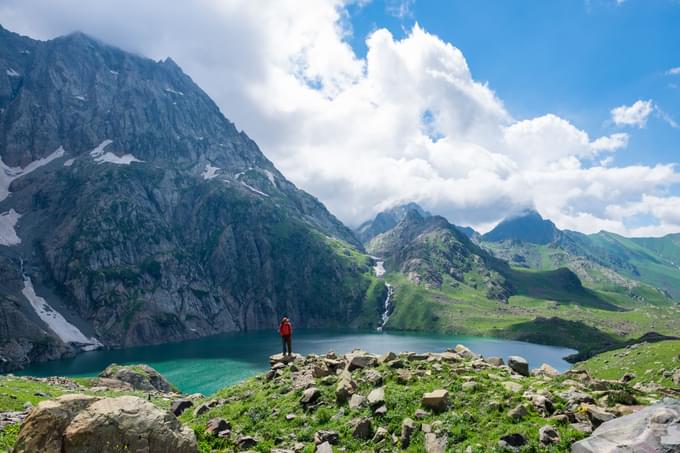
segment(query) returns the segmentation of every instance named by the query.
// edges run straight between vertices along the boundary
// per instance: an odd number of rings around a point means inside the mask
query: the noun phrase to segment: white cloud
[[[661,198],[680,178],[672,165],[616,167],[613,153],[627,146],[629,136],[624,132],[595,138],[568,121],[553,114],[515,120],[489,85],[475,80],[460,49],[416,26],[401,40],[380,27],[367,37],[365,58],[356,55],[346,40],[351,31],[343,0],[200,0],[174,3],[171,9],[165,0],[77,2],[73,0],[3,0],[0,11],[5,26],[43,39],[79,29],[119,46],[158,59],[171,55],[218,103],[227,117],[252,136],[287,177],[319,198],[344,221],[353,226],[394,203],[413,200],[459,224],[470,224],[484,230],[506,215],[533,206],[560,225],[589,233],[603,228],[630,234],[625,217],[617,216],[609,207],[643,203],[647,196]],[[653,107],[651,101],[639,101],[630,107],[620,106],[623,124],[643,126]],[[650,228],[671,230],[675,221],[658,209]]]
[[[612,109],[611,111],[612,121],[617,125],[621,125],[636,126],[640,128],[645,127],[649,116],[655,108],[651,100],[639,100],[630,106],[623,105]]]
[[[680,75],[680,67],[673,67],[675,68],[671,68],[666,71],[665,74],[670,76],[673,75]]]

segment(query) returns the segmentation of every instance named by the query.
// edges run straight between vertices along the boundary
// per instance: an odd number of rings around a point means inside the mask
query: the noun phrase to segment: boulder
[[[508,356],[508,366],[515,372],[523,376],[529,376],[529,368],[527,360],[522,357],[518,356]]]
[[[377,358],[379,364],[383,364],[397,359],[397,355],[393,352],[386,352]]]
[[[469,381],[462,384],[462,390],[468,392],[473,392],[477,389],[478,385],[476,382],[472,381]]]
[[[426,453],[445,453],[448,440],[447,436],[438,437],[435,433],[426,433],[425,436],[424,447]]]
[[[531,371],[531,374],[535,376],[539,376],[554,377],[559,376],[560,372],[548,364],[544,363],[538,368],[536,368]]]
[[[208,421],[206,425],[205,433],[209,435],[216,435],[227,430],[231,430],[231,425],[225,420],[221,418],[213,418]]]
[[[339,380],[336,386],[335,395],[336,393],[336,400],[339,404],[343,404],[349,400],[349,399],[354,393],[357,387],[355,382],[350,378],[344,377]]]
[[[315,378],[320,378],[328,376],[332,374],[332,371],[324,364],[315,364],[312,370],[312,376]]]
[[[188,399],[179,399],[172,402],[171,408],[171,412],[177,417],[178,417],[187,409],[193,406],[193,402]]]
[[[162,410],[143,399],[133,396],[122,396],[114,398],[102,398],[73,394],[41,402],[26,419],[21,427],[14,451],[18,453],[27,452],[52,451],[65,453],[99,451],[111,451],[111,446],[124,445],[131,451],[142,451],[150,453],[159,453],[168,451],[181,452],[198,452],[195,435],[191,429],[183,426],[170,412]]]
[[[274,366],[279,363],[284,364],[288,364],[292,362],[301,361],[305,358],[299,354],[295,353],[289,355],[285,355],[281,353],[277,354],[273,355],[269,358],[270,365]]]
[[[254,437],[250,436],[239,436],[236,440],[236,445],[242,450],[250,448],[255,446],[259,442]]]
[[[383,404],[383,405],[376,407],[378,408],[373,409],[373,415],[378,416],[385,416],[387,413],[387,406]]]
[[[436,412],[441,412],[447,410],[449,404],[448,397],[448,391],[444,389],[438,389],[431,392],[425,393],[422,398],[422,403],[424,407],[431,409]]]
[[[112,364],[99,374],[100,378],[114,379],[120,381],[130,384],[134,390],[147,391],[156,391],[168,393],[176,390],[163,376],[154,369],[147,365],[143,364],[122,366],[116,364]]]
[[[584,404],[583,407],[591,422],[596,427],[603,423],[611,420],[617,417],[613,414],[600,407],[594,405],[588,404]]]
[[[319,430],[314,435],[314,441],[316,445],[326,442],[333,445],[338,443],[340,439],[339,433],[335,431],[325,430]]]
[[[304,390],[304,391],[300,399],[300,403],[305,406],[310,405],[314,403],[318,400],[321,395],[321,391],[315,387],[311,387]]]
[[[675,370],[672,376],[672,380],[675,385],[680,386],[680,368],[679,368]]]
[[[364,379],[368,382],[374,386],[378,386],[382,385],[383,381],[383,377],[381,373],[377,370],[369,369],[364,374]]]
[[[527,410],[524,406],[520,404],[515,407],[508,412],[508,416],[512,419],[517,420],[521,419],[529,414]]]
[[[384,387],[380,387],[371,391],[368,395],[367,399],[369,406],[373,408],[381,406],[385,403],[385,391]]]
[[[357,409],[364,405],[366,401],[366,398],[361,395],[357,394],[353,394],[351,398],[349,404],[349,408],[352,409]]]
[[[210,406],[208,404],[204,403],[196,407],[193,412],[193,417],[197,417],[209,411],[210,410]]]
[[[485,359],[488,364],[498,367],[503,366],[505,363],[503,359],[499,357],[495,357],[491,356],[493,357],[488,357]]]
[[[348,371],[354,371],[352,370],[367,368],[375,366],[377,363],[377,359],[375,356],[364,351],[354,351],[346,356],[348,362],[347,367]]]
[[[551,399],[543,395],[532,395],[530,399],[533,406],[535,410],[545,417],[550,415],[555,411],[554,405]]]
[[[350,427],[352,431],[352,436],[357,439],[367,440],[372,438],[373,433],[371,420],[366,417],[362,417],[350,421]]]
[[[499,441],[499,447],[504,448],[510,447],[515,448],[521,447],[526,444],[526,438],[521,434],[517,433],[513,433],[508,435],[502,436]]]
[[[519,393],[522,389],[522,385],[518,383],[511,381],[506,381],[501,383],[502,386],[507,390],[514,393]]]
[[[407,449],[410,444],[412,436],[415,430],[415,422],[410,418],[405,418],[402,422],[401,429],[401,433],[399,442],[402,449]]]
[[[555,428],[549,425],[545,425],[539,429],[539,442],[544,445],[547,445],[559,443],[560,439],[560,435]]]
[[[455,352],[460,356],[466,359],[473,359],[478,357],[478,355],[473,352],[468,348],[462,344],[458,344],[454,349]]]
[[[404,385],[409,383],[412,378],[412,372],[407,369],[399,369],[397,373],[396,379],[397,383]]]
[[[324,442],[316,446],[315,453],[333,453],[333,449],[329,442]]]
[[[670,398],[666,398],[661,401],[632,414],[605,422],[596,429],[590,437],[575,443],[572,447],[572,453],[591,453],[607,451],[616,452],[671,452],[680,451],[680,400]]]
[[[440,354],[440,357],[442,361],[452,363],[460,362],[462,359],[460,355],[454,352],[447,351]]]
[[[388,438],[389,437],[389,433],[386,428],[382,427],[379,427],[376,431],[374,437],[373,435],[372,442],[374,443],[378,443]]]

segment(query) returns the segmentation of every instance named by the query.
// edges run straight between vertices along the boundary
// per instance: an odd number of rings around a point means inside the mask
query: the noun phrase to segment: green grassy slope
[[[680,389],[680,385],[674,384],[672,380],[672,374],[676,369],[680,369],[680,340],[645,343],[626,348],[609,351],[598,355],[578,364],[576,368],[587,370],[592,376],[602,379],[621,379],[624,374],[631,373],[635,375],[630,383],[656,383],[667,387]]]

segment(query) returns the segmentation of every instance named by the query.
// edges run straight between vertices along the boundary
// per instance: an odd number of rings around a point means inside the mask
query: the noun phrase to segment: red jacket
[[[289,336],[292,334],[292,325],[288,322],[282,322],[279,328],[279,332],[282,337]]]

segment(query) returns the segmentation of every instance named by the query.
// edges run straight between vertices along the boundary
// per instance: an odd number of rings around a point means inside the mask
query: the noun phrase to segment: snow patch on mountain
[[[90,152],[90,157],[91,155],[96,163],[109,163],[121,165],[129,165],[133,162],[143,162],[131,154],[126,154],[122,156],[118,156],[111,152],[106,152],[105,148],[109,146],[114,141],[107,139],[102,142]]]
[[[7,165],[0,158],[0,202],[9,196],[9,188],[13,180],[17,179],[28,174],[58,158],[62,157],[65,152],[61,145],[59,148],[49,155],[43,158],[33,161],[25,167],[10,167]]]
[[[215,178],[217,175],[217,171],[221,169],[218,167],[213,166],[210,164],[206,164],[205,170],[201,173],[201,175],[205,180],[209,180]]]
[[[250,190],[257,194],[267,197],[269,197],[269,195],[251,186],[246,183],[241,181],[241,184]]]
[[[274,187],[278,187],[276,181],[272,172],[266,169],[263,169],[263,171],[271,183]]]
[[[20,77],[20,74],[12,68],[10,68],[6,70],[6,74],[10,77]]]
[[[18,221],[21,217],[13,208],[8,211],[0,214],[0,245],[11,246],[21,244],[21,239],[17,234],[15,228]]]
[[[53,332],[65,343],[74,343],[83,345],[82,349],[87,350],[91,350],[103,346],[95,337],[88,338],[75,326],[67,321],[62,315],[51,307],[44,298],[37,295],[31,280],[29,276],[24,276],[24,288],[22,292],[42,321],[46,323]]]
[[[64,162],[64,166],[67,167],[68,167],[72,166],[75,160],[76,159],[70,158],[72,159],[69,159]]]

